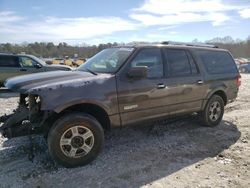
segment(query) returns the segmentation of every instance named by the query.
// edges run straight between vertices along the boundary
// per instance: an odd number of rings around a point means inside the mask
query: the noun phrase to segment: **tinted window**
[[[0,55],[0,67],[19,67],[18,58],[14,56]]]
[[[234,61],[231,56],[228,52],[220,51],[214,51],[202,50],[198,50],[197,53],[204,65],[207,72],[211,74],[230,73],[237,73],[237,68]]]
[[[165,56],[167,59],[169,70],[169,76],[184,76],[191,75],[192,73],[191,68],[187,54],[184,50],[166,49],[164,49],[164,52]]]
[[[159,78],[163,77],[163,66],[160,49],[154,48],[156,49],[143,49],[140,51],[139,52],[133,60],[131,64],[132,67],[142,66],[146,66],[148,69],[148,78]]]

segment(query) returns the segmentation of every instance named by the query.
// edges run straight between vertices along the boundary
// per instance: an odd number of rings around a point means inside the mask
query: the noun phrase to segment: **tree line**
[[[223,48],[229,50],[235,58],[241,58],[239,57],[245,58],[249,58],[250,56],[250,39],[244,42],[234,43],[228,43],[222,44],[224,43],[214,44],[216,45],[220,48]]]
[[[21,53],[31,54],[37,56],[37,57],[52,58],[62,58],[66,56],[70,57],[74,57],[75,54],[82,58],[88,58],[92,56],[103,49],[119,45],[116,43],[111,43],[95,45],[77,46],[72,46],[64,42],[60,43],[57,45],[51,42],[46,43],[44,42],[34,42],[36,43],[22,44],[18,44],[4,43],[0,44],[0,52],[7,53],[12,53],[16,54]]]
[[[0,52],[9,53],[20,53],[25,52],[26,54],[30,54],[34,55],[38,57],[51,58],[62,58],[66,56],[72,57],[76,54],[81,58],[88,58],[92,56],[103,49],[124,44],[119,44],[115,42],[113,43],[109,43],[96,45],[74,46],[68,44],[64,42],[60,43],[56,45],[51,42],[46,43],[44,42],[34,42],[36,43],[14,44],[8,43],[4,43],[0,44]],[[228,49],[232,53],[235,58],[241,57],[246,58],[250,58],[250,37],[243,41],[239,41],[229,40],[221,37],[219,41],[217,37],[216,40],[210,40],[206,42],[215,44],[221,48]]]

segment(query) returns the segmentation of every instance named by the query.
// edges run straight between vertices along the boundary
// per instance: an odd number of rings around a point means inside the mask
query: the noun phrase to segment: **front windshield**
[[[135,49],[133,48],[108,48],[110,49],[105,49],[98,53],[87,61],[86,63],[80,66],[77,70],[84,71],[90,71],[98,73],[112,73],[116,72],[119,68],[129,56],[132,52]]]

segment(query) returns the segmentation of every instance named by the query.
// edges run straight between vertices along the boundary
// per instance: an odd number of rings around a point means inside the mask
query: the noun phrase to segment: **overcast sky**
[[[223,37],[229,35],[235,38],[246,39],[250,34],[250,0],[39,0],[0,0],[0,43],[6,42],[17,43],[38,41],[39,42],[47,42],[51,41],[57,43],[62,41],[72,44],[83,44],[81,43],[96,44],[110,42],[152,41],[164,41],[168,40],[181,41],[191,41],[196,38],[201,41],[205,41],[214,37]]]

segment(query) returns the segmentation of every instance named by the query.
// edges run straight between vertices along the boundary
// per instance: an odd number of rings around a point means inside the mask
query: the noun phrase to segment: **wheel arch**
[[[219,91],[215,91],[211,96],[216,95],[220,96],[223,100],[225,106],[227,103],[227,97],[226,92],[222,90],[217,90]]]
[[[202,105],[202,110],[206,108],[205,107],[207,103],[207,102],[213,95],[217,95],[221,97],[223,99],[224,105],[226,105],[228,101],[227,97],[226,92],[224,89],[220,88],[215,90],[214,90],[208,94]]]
[[[74,112],[79,112],[86,113],[92,116],[97,119],[98,122],[100,123],[104,130],[110,130],[111,124],[109,116],[107,112],[101,107],[95,104],[91,103],[82,103],[80,104],[76,104],[68,107],[60,111],[59,113],[55,112],[51,112],[51,113],[45,122],[43,128],[45,132],[46,135],[56,120],[65,115]]]
[[[104,129],[110,129],[110,121],[109,116],[105,109],[96,104],[90,103],[82,103],[80,104],[72,105],[60,112],[60,114],[62,113],[64,114],[70,112],[83,112],[89,114],[97,119]]]

